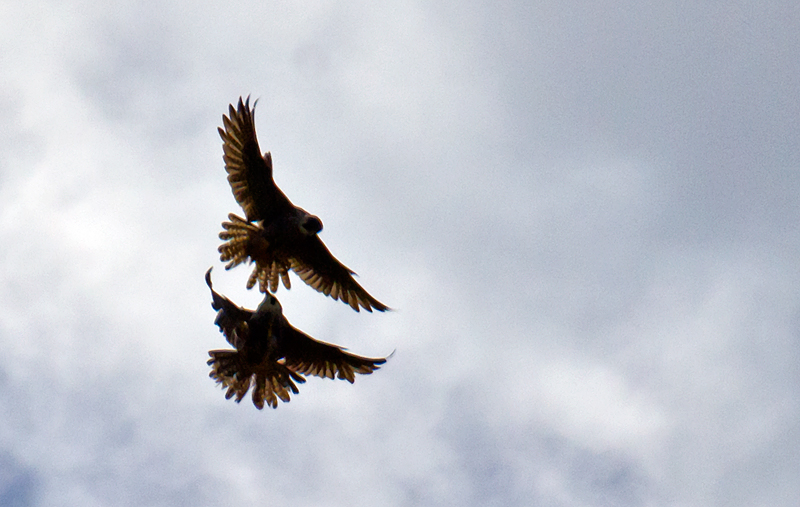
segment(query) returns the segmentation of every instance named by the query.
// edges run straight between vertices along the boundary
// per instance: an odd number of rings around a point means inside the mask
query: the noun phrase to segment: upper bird
[[[219,236],[225,241],[219,248],[221,261],[228,261],[227,270],[249,259],[256,264],[247,284],[247,288],[252,288],[258,280],[261,292],[277,292],[279,277],[288,290],[291,285],[288,274],[290,268],[306,283],[319,292],[350,305],[356,312],[360,309],[386,311],[388,307],[373,297],[354,280],[354,272],[335,258],[318,236],[323,227],[319,218],[294,205],[274,182],[271,152],[261,154],[254,127],[254,109],[249,106],[249,96],[244,102],[240,96],[237,108],[230,104],[228,116],[223,115],[223,128],[218,129],[223,142],[225,167],[234,197],[244,210],[246,220],[234,214],[228,216],[230,222],[222,222],[223,230]]]
[[[210,359],[208,363],[212,368],[210,376],[227,389],[226,398],[230,398],[235,394],[238,403],[253,385],[252,399],[255,406],[261,410],[265,403],[276,409],[278,397],[286,403],[290,400],[289,391],[298,394],[296,383],[305,383],[304,375],[312,375],[324,378],[338,378],[354,383],[356,373],[370,374],[386,362],[386,358],[367,358],[345,352],[342,348],[315,340],[292,326],[284,316],[280,303],[274,295],[267,293],[255,312],[236,305],[227,298],[214,291],[211,281],[209,269],[205,276],[212,295],[212,306],[217,312],[215,323],[235,350],[209,350]]]

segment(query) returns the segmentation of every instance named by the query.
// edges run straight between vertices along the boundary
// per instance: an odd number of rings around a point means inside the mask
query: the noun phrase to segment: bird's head
[[[267,292],[258,307],[255,313],[258,316],[265,316],[269,315],[275,317],[282,315],[282,306],[278,299],[271,293]]]
[[[316,216],[310,214],[306,212],[304,217],[301,219],[300,226],[301,230],[307,235],[311,235],[319,233],[323,228],[321,220]]]

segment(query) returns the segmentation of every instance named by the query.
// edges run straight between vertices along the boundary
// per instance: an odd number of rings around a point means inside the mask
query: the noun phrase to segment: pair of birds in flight
[[[220,258],[228,270],[248,260],[255,265],[247,283],[248,290],[257,284],[265,296],[255,311],[242,308],[213,290],[210,268],[206,274],[206,280],[212,295],[212,306],[217,312],[215,323],[234,349],[209,351],[210,376],[226,390],[226,399],[234,396],[239,403],[252,387],[252,401],[259,410],[266,404],[276,409],[279,399],[288,403],[291,393],[298,394],[297,384],[305,382],[304,375],[343,379],[353,383],[355,374],[370,374],[385,362],[387,358],[367,358],[348,353],[340,347],[316,340],[291,325],[283,314],[281,304],[274,295],[281,282],[287,290],[292,286],[288,272],[293,271],[308,285],[325,295],[349,305],[354,310],[385,311],[389,308],[369,294],[353,277],[355,273],[335,258],[318,236],[323,224],[319,218],[294,205],[274,182],[271,152],[260,153],[254,125],[254,107],[240,97],[237,108],[230,104],[227,116],[223,115],[223,128],[218,129],[223,145],[225,167],[234,197],[244,210],[245,219],[230,213],[219,236],[224,242],[219,248]]]

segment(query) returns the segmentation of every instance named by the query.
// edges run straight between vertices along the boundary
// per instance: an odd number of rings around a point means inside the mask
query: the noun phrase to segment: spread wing
[[[369,374],[378,369],[380,365],[386,362],[386,358],[370,358],[354,355],[337,346],[324,343],[314,339],[291,326],[287,320],[283,319],[280,331],[280,351],[284,359],[285,366],[296,373],[303,375],[311,375],[332,379],[337,378],[346,380],[352,384],[355,379],[355,374]]]
[[[374,309],[382,312],[389,309],[386,305],[380,302],[369,294],[353,277],[355,273],[336,259],[317,235],[313,235],[304,240],[302,247],[290,257],[292,270],[307,284],[319,292],[350,305],[357,313],[361,307],[370,312]]]
[[[236,200],[244,210],[248,221],[267,220],[289,203],[288,199],[275,184],[273,179],[271,153],[261,156],[254,125],[254,108],[249,107],[249,97],[243,102],[240,96],[237,110],[230,104],[228,116],[223,115],[224,128],[217,128],[223,141],[224,160],[229,182]]]
[[[214,323],[219,327],[229,343],[238,349],[243,345],[249,332],[248,322],[253,312],[237,305],[224,296],[217,293],[213,288],[210,275],[212,268],[207,271],[205,278],[212,294],[212,307],[218,312]]]

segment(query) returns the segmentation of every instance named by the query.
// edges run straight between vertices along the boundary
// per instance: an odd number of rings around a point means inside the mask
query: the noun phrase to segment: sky
[[[419,506],[795,506],[800,499],[800,153],[800,8],[796,2],[428,2],[249,1],[101,2],[0,1],[0,350],[0,504],[7,506],[343,505]],[[277,292],[288,321],[310,335],[366,356],[393,355],[379,371],[349,383],[310,377],[288,404],[259,412],[247,398],[236,405],[208,376],[207,351],[228,346],[216,327],[203,275],[210,266],[216,290],[250,309],[262,298],[244,287],[250,268],[225,270],[217,255],[219,225],[229,213],[241,213],[226,181],[218,128],[229,104],[246,95],[258,100],[255,119],[261,149],[272,151],[275,180],[293,202],[323,219],[325,244],[392,313],[358,313],[309,289],[294,274],[292,289]]]

